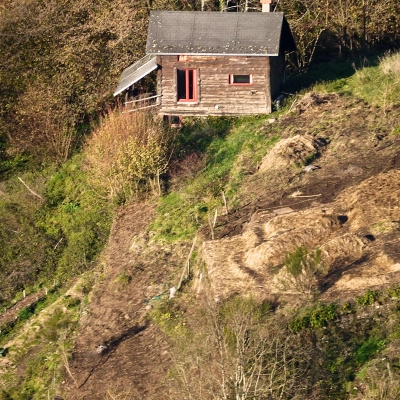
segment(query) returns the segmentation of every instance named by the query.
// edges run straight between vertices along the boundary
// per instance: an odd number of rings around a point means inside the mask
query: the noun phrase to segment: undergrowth
[[[18,364],[20,373],[15,375],[9,368],[3,371],[0,389],[0,399],[38,399],[56,395],[65,370],[68,366],[68,358],[82,309],[81,299],[62,296],[49,308],[49,303],[54,298],[50,296],[40,301],[29,309],[22,310],[18,316],[22,323],[24,319],[30,319],[31,326],[29,330],[22,331],[11,343],[8,354],[8,359],[11,363]],[[42,310],[47,307],[46,311]]]
[[[221,215],[225,206],[225,199],[228,204],[228,209],[240,205],[239,191],[241,183],[245,176],[255,172],[258,164],[267,151],[279,138],[279,134],[266,128],[266,116],[231,118],[220,121],[211,119],[192,121],[189,126],[195,133],[192,143],[187,136],[187,132],[184,128],[181,134],[181,141],[185,146],[183,150],[185,154],[198,150],[202,152],[202,158],[203,162],[199,171],[194,171],[192,175],[185,175],[183,183],[178,175],[173,179],[171,192],[159,200],[158,214],[150,229],[156,232],[156,239],[162,239],[170,241],[190,239],[199,227],[206,222],[208,218],[213,218],[216,211]],[[211,130],[213,137],[208,136]]]
[[[262,388],[287,395],[293,391],[301,394],[302,398],[335,399],[353,399],[377,391],[378,376],[393,383],[400,380],[398,351],[400,346],[399,334],[400,322],[399,288],[395,287],[384,292],[368,290],[354,301],[340,304],[319,302],[307,305],[294,311],[288,318],[271,304],[237,296],[216,304],[213,299],[198,299],[196,308],[184,311],[186,302],[178,298],[160,302],[152,313],[153,320],[173,341],[174,348],[173,367],[169,376],[174,381],[173,389],[177,394],[186,388],[195,398],[206,391],[209,396],[218,392],[224,384],[223,380],[213,389],[207,370],[217,371],[222,365],[226,374],[233,373],[230,379],[234,380],[245,359],[249,369],[241,371],[250,382],[254,377],[252,369],[256,364],[258,372],[262,371],[260,382],[267,376],[273,379],[263,383]],[[280,393],[277,384],[283,376],[290,384]],[[269,369],[272,361],[274,368],[279,368],[281,376],[276,375]],[[247,389],[259,394],[263,389],[249,385]],[[269,354],[268,358],[259,357],[259,354]],[[201,377],[197,374],[199,367],[202,372]],[[230,387],[231,393],[238,388]],[[397,397],[386,397],[393,400]]]
[[[61,166],[51,165],[36,171],[14,171],[14,175],[5,181],[0,188],[4,192],[0,198],[0,248],[0,278],[2,282],[0,302],[3,306],[9,304],[17,293],[34,286],[51,286],[54,280],[65,280],[90,268],[93,261],[107,240],[113,214],[113,205],[99,196],[94,186],[88,183],[87,174],[82,165],[82,155],[77,155]]]

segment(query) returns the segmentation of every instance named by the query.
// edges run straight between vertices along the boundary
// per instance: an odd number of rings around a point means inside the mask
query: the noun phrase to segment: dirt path
[[[146,203],[139,207],[135,205],[122,210],[114,225],[105,258],[104,279],[94,289],[88,315],[82,319],[82,324],[76,341],[70,366],[71,372],[76,381],[76,385],[69,376],[65,376],[65,399],[88,399],[92,400],[110,398],[117,395],[140,399],[159,399],[165,397],[161,394],[166,390],[162,381],[171,364],[168,349],[169,345],[164,335],[148,321],[149,299],[162,293],[171,285],[171,273],[180,266],[179,252],[173,252],[168,247],[158,246],[150,243],[144,233],[154,214],[154,208]]]

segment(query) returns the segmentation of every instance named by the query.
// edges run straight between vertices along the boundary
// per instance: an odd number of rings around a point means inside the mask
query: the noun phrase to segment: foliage
[[[366,306],[374,304],[378,300],[381,295],[382,294],[378,291],[374,290],[369,290],[369,288],[363,296],[357,296],[356,298],[356,302],[361,305],[364,306]]]
[[[72,343],[72,339],[79,319],[80,305],[79,301],[63,298],[58,302],[58,306],[53,307],[51,312],[47,310],[33,323],[39,328],[32,330],[30,334],[20,335],[18,338],[24,351],[13,351],[11,360],[18,363],[20,370],[20,375],[9,376],[2,383],[1,399],[27,399],[47,397],[56,395],[56,387],[61,381],[64,365],[68,353]],[[33,346],[35,351],[29,354]]]
[[[95,187],[89,183],[81,165],[81,157],[77,156],[61,167],[53,166],[34,172],[26,172],[18,176],[14,175],[7,180],[3,186],[4,194],[0,199],[0,245],[2,250],[0,254],[1,302],[9,302],[17,292],[39,283],[45,284],[59,278],[65,279],[85,270],[102,248],[108,236],[112,214],[112,206],[106,200],[99,197]],[[18,178],[22,180],[37,196],[33,195]]]
[[[54,265],[52,257],[52,242],[37,225],[36,215],[43,206],[43,201],[37,197],[33,196],[16,176],[6,181],[3,187],[4,193],[0,198],[0,273],[1,289],[0,302],[8,302],[14,297],[15,293],[32,284],[41,273],[53,269]],[[45,184],[40,173],[25,173],[18,176],[37,193],[43,194]]]
[[[122,69],[142,56],[149,8],[198,10],[204,6],[208,10],[223,8],[222,2],[183,1],[179,3],[160,0],[145,2],[120,0],[82,1],[4,0],[0,5],[0,217],[0,259],[1,303],[8,303],[18,290],[58,278],[66,279],[89,268],[107,240],[114,206],[106,199],[113,177],[101,172],[108,159],[99,153],[89,172],[82,164],[82,155],[73,157],[100,112],[113,102],[111,95]],[[393,345],[398,334],[398,304],[386,315],[365,307],[383,299],[372,291],[357,299],[357,307],[319,304],[293,321],[289,331],[285,318],[252,300],[235,298],[219,306],[210,301],[199,314],[186,316],[177,304],[166,302],[156,308],[154,319],[176,340],[177,352],[172,386],[177,398],[243,398],[248,395],[275,398],[345,398],[360,368],[367,368],[373,358]],[[222,207],[222,191],[227,197],[229,206],[239,203],[240,187],[243,177],[254,172],[260,159],[277,139],[279,133],[265,128],[263,117],[193,120],[179,132],[179,143],[173,155],[179,167],[186,161],[184,180],[178,168],[169,183],[178,190],[160,199],[159,214],[153,227],[159,237],[173,240],[190,237],[215,209]],[[279,2],[280,9],[285,11],[295,35],[299,50],[291,65],[304,70],[314,61],[364,51],[377,44],[393,46],[399,39],[399,6],[397,1],[354,0],[342,3],[286,0]],[[2,398],[16,399],[54,396],[53,379],[60,380],[59,366],[68,359],[65,355],[78,320],[80,303],[76,300],[63,302],[40,326],[42,333],[20,350],[18,370],[28,370],[24,379],[4,381]],[[384,112],[399,104],[398,59],[397,55],[384,57],[379,66],[370,66],[361,58],[363,69],[354,64],[351,78],[348,66],[339,71],[326,64],[319,74],[320,87],[324,90],[352,94],[380,107]],[[112,186],[113,199],[120,203],[150,187],[157,192],[160,188],[159,178],[172,151],[161,151],[156,140],[147,153],[134,141],[117,153],[121,160],[113,166],[114,177],[122,178],[123,170],[131,174],[122,186]],[[366,380],[365,399],[378,395],[396,398],[396,370],[390,367],[388,376],[384,375],[385,388],[377,386],[377,375],[372,376],[369,370]],[[6,339],[27,321],[33,321],[46,302],[39,301],[36,305],[22,310],[16,323],[1,327],[1,340]],[[103,129],[117,114],[105,112],[99,130]],[[235,1],[240,9],[260,6],[249,2]],[[20,183],[18,176],[41,197],[35,197]],[[134,160],[146,153],[147,168]],[[131,279],[123,273],[117,280],[123,285]],[[293,279],[301,277],[296,260]],[[34,173],[26,168],[34,160],[37,169]],[[106,153],[112,141],[111,137],[103,142]],[[341,79],[329,82],[332,73],[340,75]],[[394,124],[392,134],[398,134],[399,127]],[[109,167],[115,159],[108,155]],[[160,151],[161,158],[150,156]],[[58,165],[49,164],[49,159],[57,161]],[[38,350],[29,350],[38,343]]]
[[[338,305],[334,303],[329,304],[319,304],[308,312],[303,316],[293,319],[290,323],[290,327],[294,332],[298,332],[303,329],[310,328],[314,329],[319,328],[326,326],[329,322],[335,320],[338,316]]]
[[[151,317],[158,326],[166,333],[170,336],[176,339],[178,338],[185,337],[186,333],[184,318],[183,314],[178,305],[171,300],[160,300],[156,305],[154,309],[151,314]]]
[[[292,253],[285,253],[285,259],[283,275],[281,279],[281,285],[284,290],[293,290],[309,298],[314,297],[318,292],[318,279],[319,275],[322,271],[323,267],[321,254],[321,250],[317,249],[310,253],[305,246],[300,246]]]
[[[0,51],[3,56],[0,62],[0,137],[7,142],[7,151],[12,154],[28,151],[35,156],[37,161],[50,158],[61,162],[66,160],[76,149],[89,129],[89,123],[97,118],[97,113],[113,102],[111,95],[122,70],[143,55],[147,26],[147,20],[150,9],[197,10],[201,9],[218,11],[226,6],[218,1],[207,2],[199,0],[190,0],[172,3],[159,0],[147,2],[120,0],[83,1],[73,0],[67,2],[59,0],[44,2],[36,0],[4,0],[0,6]],[[331,59],[349,52],[355,53],[377,45],[394,47],[399,38],[399,6],[396,0],[367,0],[363,2],[352,0],[342,3],[327,1],[305,1],[286,0],[278,3],[278,10],[285,12],[295,36],[298,48],[297,56],[292,63],[296,68],[306,69],[315,57],[319,59]],[[253,1],[237,0],[229,4],[240,10],[260,10],[260,3]],[[154,82],[147,81],[146,86],[150,89]]]
[[[18,313],[17,317],[12,321],[6,323],[1,326],[0,333],[0,343],[6,343],[10,336],[14,335],[20,330],[24,323],[39,313],[44,309],[54,303],[60,296],[60,288],[57,286],[55,286],[49,290],[47,294],[37,298],[30,306],[22,308]],[[74,306],[80,303],[77,303],[72,305]]]
[[[110,94],[115,86],[121,71],[133,61],[141,56],[144,48],[147,13],[147,4],[138,1],[132,2],[122,0],[82,1],[73,0],[68,2],[57,0],[46,2],[34,0],[7,1],[0,4],[0,51],[3,57],[0,62],[0,81],[2,85],[0,96],[0,111],[7,137],[13,151],[30,151],[39,158],[48,157],[62,161],[71,154],[87,129],[87,124],[111,99]]]
[[[109,111],[102,119],[99,126],[89,138],[85,151],[86,162],[94,184],[102,189],[114,201],[123,202],[132,197],[136,197],[150,185],[156,193],[161,194],[160,177],[167,170],[174,144],[174,132],[150,114],[141,112],[129,113],[124,113],[120,111]]]
[[[388,53],[376,61],[373,59],[364,61],[360,67],[353,63],[353,72],[350,77],[348,72],[345,73],[346,78],[338,80],[332,76],[332,81],[328,82],[326,78],[315,86],[315,90],[323,91],[336,92],[360,98],[369,103],[382,109],[384,113],[392,107],[400,104],[400,76],[398,64],[399,64],[399,53]]]
[[[370,337],[365,341],[359,344],[356,350],[355,355],[355,363],[362,365],[374,355],[378,352],[385,348],[386,343],[384,339],[378,339],[374,337]]]
[[[315,383],[321,398],[366,399],[381,398],[396,399],[396,392],[391,390],[390,383],[395,384],[399,381],[400,376],[397,370],[399,341],[397,333],[399,325],[398,301],[397,296],[399,288],[395,287],[383,293],[369,290],[362,296],[358,297],[355,303],[345,303],[340,307],[333,303],[319,304],[313,307],[298,310],[289,324],[291,330],[304,337],[309,337],[313,344],[318,350],[314,355],[316,363],[313,368]],[[369,306],[379,298],[382,306],[378,308]],[[384,397],[373,397],[380,395]]]
[[[324,61],[338,57],[366,53],[368,49],[380,45],[395,48],[399,38],[399,3],[391,0],[386,1],[368,0],[361,2],[357,0],[349,0],[345,2],[337,2],[330,0],[304,0],[300,1],[286,0],[278,3],[279,9],[285,13],[294,35],[298,50],[293,62],[296,68],[305,69],[315,60]]]
[[[390,363],[385,360],[382,361],[386,361],[386,368],[384,369],[376,363],[374,363],[373,368],[367,370],[362,381],[362,389],[360,394],[364,400],[397,400],[400,396],[400,382],[398,378],[394,376]]]
[[[173,354],[174,367],[171,373],[171,398],[193,398],[200,399],[221,398],[225,399],[272,398],[298,398],[305,394],[305,388],[300,385],[300,378],[306,374],[308,359],[305,348],[300,345],[301,338],[292,334],[284,328],[284,320],[274,316],[268,303],[259,303],[250,298],[235,297],[219,305],[208,301],[196,314],[186,316],[187,332],[184,338],[175,338],[175,350]]]
[[[121,285],[121,286],[125,286],[129,284],[132,280],[132,276],[128,274],[125,271],[121,273],[116,277],[115,282]]]
[[[37,223],[54,243],[53,249],[57,257],[57,263],[56,272],[59,277],[65,278],[84,271],[102,248],[107,239],[112,215],[112,207],[106,200],[99,197],[95,186],[91,185],[88,180],[86,172],[82,170],[82,157],[78,156],[62,166],[55,174],[50,177],[46,192],[47,203],[42,209]]]

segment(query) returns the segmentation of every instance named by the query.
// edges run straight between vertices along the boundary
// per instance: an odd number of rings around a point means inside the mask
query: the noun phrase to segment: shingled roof
[[[203,12],[195,11],[191,12],[173,11],[152,11],[150,16],[146,50],[146,54],[173,55],[189,54],[208,55],[226,55],[277,56],[280,49],[287,51],[295,50],[295,44],[287,22],[282,12],[265,13],[253,12],[244,13],[240,12]]]

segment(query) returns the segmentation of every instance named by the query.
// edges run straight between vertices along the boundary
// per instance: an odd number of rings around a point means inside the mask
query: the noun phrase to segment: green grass
[[[12,354],[13,361],[18,363],[20,370],[20,375],[15,375],[3,376],[3,381],[8,383],[0,394],[0,399],[34,399],[47,398],[56,394],[56,388],[61,382],[64,372],[63,366],[72,346],[74,334],[78,324],[80,309],[80,302],[75,299],[64,298],[60,304],[46,319],[40,322],[38,331],[34,338],[23,337],[24,343],[23,348],[18,350],[16,354]],[[26,372],[21,374],[22,369]]]
[[[290,328],[305,338],[312,338],[319,351],[318,372],[321,376],[319,384],[323,391],[325,398],[346,399],[357,381],[357,385],[367,384],[367,371],[378,372],[383,376],[389,364],[395,381],[400,377],[397,366],[398,360],[398,335],[400,319],[399,306],[399,287],[395,286],[382,292],[367,290],[364,295],[357,297],[353,303],[346,303],[339,305],[332,303],[321,303],[297,310],[294,317],[289,322]],[[373,307],[378,298],[382,306],[378,308]],[[382,365],[382,371],[377,370],[377,364]]]
[[[150,229],[156,232],[156,239],[162,239],[170,241],[191,239],[194,235],[198,228],[207,221],[208,217],[214,217],[215,209],[221,210],[223,203],[222,192],[226,196],[231,206],[240,204],[240,200],[238,195],[242,181],[247,174],[255,171],[257,165],[270,148],[279,140],[279,134],[271,127],[266,125],[267,115],[241,118],[229,119],[227,123],[220,124],[220,130],[214,126],[213,137],[209,137],[210,126],[199,120],[197,125],[190,125],[196,134],[192,140],[198,144],[192,145],[186,137],[186,148],[199,148],[199,137],[208,138],[200,141],[203,147],[204,166],[202,170],[179,185],[179,189],[168,194],[160,199],[157,216]],[[206,133],[201,133],[202,128]]]
[[[178,140],[181,153],[185,155],[193,152],[202,153],[204,164],[202,169],[181,183],[177,189],[160,199],[157,216],[150,229],[156,233],[156,238],[170,241],[190,239],[201,225],[214,216],[215,210],[223,207],[222,192],[226,197],[231,207],[240,206],[240,190],[243,179],[252,172],[271,146],[279,140],[280,134],[274,124],[266,125],[266,119],[272,116],[259,116],[236,118],[208,118],[204,119],[194,118],[188,120]],[[387,108],[400,103],[400,79],[396,69],[398,62],[397,57],[385,57],[382,62],[393,66],[383,70],[377,58],[368,63],[333,62],[309,70],[307,74],[289,79],[287,85],[299,89],[314,84],[313,91],[335,92],[360,98],[369,103],[381,107],[385,113]],[[290,101],[287,100],[285,106],[275,114],[278,115],[288,109]],[[397,134],[398,129],[394,127],[393,134]]]
[[[44,309],[56,301],[60,297],[62,293],[62,289],[56,286],[49,290],[47,295],[43,295],[39,300],[31,305],[31,306],[21,309],[16,318],[16,319],[0,327],[0,345],[6,344],[10,337],[16,334],[23,327],[25,322],[35,315],[36,315]]]
[[[315,91],[328,92],[334,92],[359,98],[370,104],[383,108],[384,110],[389,107],[400,104],[400,75],[399,71],[400,59],[399,52],[391,55],[387,55],[380,57],[375,56],[369,59],[361,59],[353,61],[347,60],[339,60],[317,65],[311,66],[306,73],[291,76],[287,81],[285,85],[285,91],[294,94],[301,94],[311,89]]]
[[[350,64],[354,72],[346,76],[334,79],[329,79],[329,74],[326,79],[316,80],[313,90],[320,91],[335,92],[359,98],[370,104],[381,108],[385,111],[389,107],[400,104],[400,68],[397,66],[400,65],[400,58],[398,53],[393,55],[385,56],[371,62],[358,66],[354,63]]]
[[[81,155],[77,155],[61,166],[49,165],[35,171],[15,169],[1,184],[0,209],[0,279],[2,283],[0,294],[0,305],[6,305],[23,289],[40,285],[49,286],[56,279],[65,280],[82,272],[91,267],[91,263],[97,256],[107,240],[115,206],[97,194],[96,188],[89,184]],[[18,178],[21,178],[28,187],[38,195],[33,195]]]

